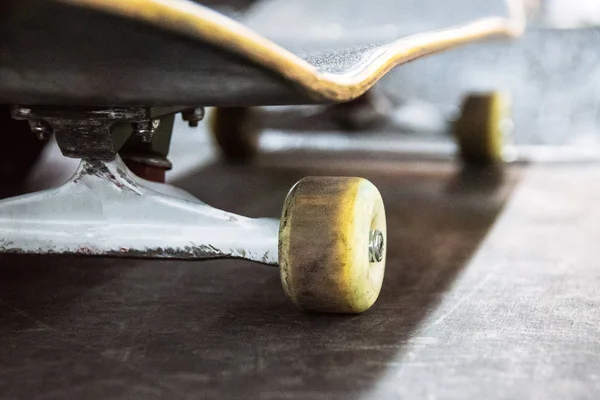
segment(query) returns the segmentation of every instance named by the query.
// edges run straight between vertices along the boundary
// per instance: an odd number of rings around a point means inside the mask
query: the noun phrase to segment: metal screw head
[[[41,120],[34,119],[29,121],[28,120],[31,131],[36,135],[39,140],[46,140],[51,133],[51,129],[50,126],[43,121]]]
[[[150,121],[144,121],[138,122],[133,124],[134,132],[135,134],[140,136],[142,143],[151,143],[154,135],[161,124],[159,119],[155,119]]]
[[[384,237],[382,232],[378,230],[371,230],[369,233],[369,262],[380,262],[383,260],[384,250]]]
[[[26,107],[16,106],[14,106],[11,113],[13,118],[18,119],[29,119],[31,113],[31,109]]]
[[[200,108],[189,109],[182,112],[182,119],[187,122],[190,127],[197,127],[199,122],[202,121],[205,115],[205,109],[202,107],[198,107]]]

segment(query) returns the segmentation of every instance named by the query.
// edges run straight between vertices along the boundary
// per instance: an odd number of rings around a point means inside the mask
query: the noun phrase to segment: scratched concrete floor
[[[278,216],[286,192],[297,179],[309,174],[362,175],[373,181],[381,190],[388,213],[389,241],[387,273],[381,297],[372,310],[360,316],[306,315],[295,310],[284,298],[276,269],[240,261],[172,262],[81,258],[0,256],[0,399],[96,399],[209,398],[248,399],[523,398],[598,398],[599,380],[600,267],[597,240],[599,232],[600,164],[512,166],[505,171],[464,172],[451,161],[402,160],[391,153],[300,151],[268,151],[252,166],[232,166],[218,161],[208,147],[196,148],[203,156],[190,163],[182,149],[191,147],[174,143],[183,167],[175,171],[170,180],[213,205],[249,216]],[[56,178],[60,159],[48,153],[40,170],[53,170]]]

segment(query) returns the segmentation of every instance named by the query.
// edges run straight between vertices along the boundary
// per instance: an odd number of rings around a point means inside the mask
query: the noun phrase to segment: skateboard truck
[[[141,108],[69,109],[41,107],[14,107],[13,116],[19,119],[28,118],[53,130],[63,155],[83,159],[71,180],[58,188],[6,200],[0,203],[2,237],[0,241],[1,251],[11,253],[62,254],[82,254],[106,256],[190,259],[215,258],[243,258],[266,264],[276,265],[277,260],[277,239],[278,221],[269,219],[250,219],[214,209],[179,189],[143,180],[132,174],[118,155],[114,140],[111,136],[111,128],[115,123],[129,122],[143,127],[143,135],[152,134],[152,127],[158,128],[157,120],[150,109]]]
[[[82,159],[73,177],[60,187],[0,201],[0,253],[56,255],[60,254],[195,260],[199,259],[238,258],[269,265],[279,264],[283,287],[289,298],[301,309],[330,312],[357,313],[368,309],[375,301],[381,288],[385,263],[386,236],[385,213],[380,195],[374,185],[362,178],[308,177],[298,182],[286,197],[281,221],[267,218],[252,219],[215,209],[182,190],[168,185],[144,180],[132,174],[118,154],[120,137],[115,133],[125,124],[134,124],[133,134],[150,135],[160,126],[153,121],[172,116],[182,108],[104,107],[30,107],[16,106],[11,110],[14,118],[28,120],[36,130],[52,131],[64,156]]]

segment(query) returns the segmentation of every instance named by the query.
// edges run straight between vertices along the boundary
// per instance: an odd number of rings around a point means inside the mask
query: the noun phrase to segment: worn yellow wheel
[[[501,163],[506,132],[510,127],[510,101],[508,95],[500,92],[491,92],[471,95],[464,100],[461,110],[461,114],[454,126],[454,133],[456,137],[462,160],[468,165],[487,165]]]
[[[242,107],[230,107],[228,108],[214,108],[210,116],[210,128],[214,139],[224,157],[231,161],[247,161],[253,158],[258,151],[258,142],[260,130],[260,125],[257,113],[254,108]]]
[[[360,178],[336,177],[307,177],[298,182],[289,193],[284,204],[279,234],[279,259],[282,284],[285,292],[294,304],[303,310],[310,311],[340,313],[360,313],[373,306],[381,289],[385,269],[387,236],[384,206],[380,193],[374,185],[367,180]]]

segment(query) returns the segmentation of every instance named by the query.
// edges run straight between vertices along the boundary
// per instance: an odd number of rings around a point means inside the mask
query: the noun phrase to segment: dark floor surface
[[[594,242],[578,243],[570,227],[573,222],[594,234],[598,213],[586,215],[576,211],[584,197],[586,182],[600,175],[600,168],[557,168],[535,173],[513,165],[504,176],[495,172],[461,174],[453,164],[374,159],[358,155],[297,154],[265,154],[257,165],[248,168],[212,163],[176,183],[210,204],[249,216],[277,216],[288,188],[300,177],[312,174],[363,175],[380,187],[387,208],[389,240],[387,272],[381,297],[371,311],[359,316],[307,315],[295,310],[284,297],[276,269],[241,261],[173,262],[81,258],[0,256],[0,397],[4,399],[107,398],[339,399],[368,398],[536,398],[540,395],[574,394],[592,399],[598,388],[600,348],[598,344],[599,268]],[[568,190],[556,190],[546,177],[571,182]],[[596,189],[588,201],[600,198]],[[569,195],[578,200],[569,204]]]

